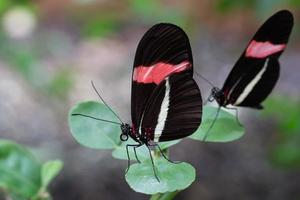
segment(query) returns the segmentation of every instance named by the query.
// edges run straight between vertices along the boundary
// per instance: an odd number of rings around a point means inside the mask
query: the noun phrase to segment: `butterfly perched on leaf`
[[[182,29],[175,25],[165,23],[161,23],[155,25],[146,32],[140,41],[136,53],[133,67],[132,78],[131,105],[131,114],[132,124],[123,123],[121,119],[116,115],[120,122],[111,121],[104,118],[98,118],[94,116],[90,116],[80,113],[73,113],[72,116],[81,116],[88,117],[105,122],[120,125],[121,130],[120,141],[126,141],[130,138],[136,143],[132,144],[127,144],[126,148],[128,157],[128,162],[130,162],[128,148],[133,147],[136,158],[139,162],[135,149],[145,144],[149,150],[155,176],[157,180],[159,180],[155,171],[154,164],[150,149],[153,146],[158,147],[162,155],[168,160],[157,143],[162,142],[180,139],[188,136],[194,133],[199,127],[201,123],[202,113],[202,100],[200,90],[193,77],[193,62],[192,53],[188,37]],[[93,85],[94,88],[105,105],[109,107],[102,98]]]
[[[188,38],[182,29],[172,24],[157,24],[147,31],[141,40],[137,48],[132,76],[132,85],[131,108],[132,124],[130,136],[136,141],[147,144],[150,141],[158,142],[173,140],[185,137],[192,134],[199,126],[201,122],[202,104],[201,94],[199,88],[193,78],[193,61],[191,49]]]
[[[225,107],[229,105],[262,109],[263,107],[261,104],[271,92],[275,85],[279,77],[280,68],[279,59],[280,56],[286,48],[293,26],[293,17],[292,13],[286,10],[281,10],[276,13],[267,20],[258,30],[247,46],[229,74],[221,90],[215,86],[212,90],[209,100],[210,101],[216,100],[220,107]]]

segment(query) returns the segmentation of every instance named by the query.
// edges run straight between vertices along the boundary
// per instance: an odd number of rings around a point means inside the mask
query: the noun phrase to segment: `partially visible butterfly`
[[[127,141],[130,136],[137,144],[129,144],[126,146],[128,158],[128,162],[130,162],[128,151],[128,147],[133,147],[136,156],[136,148],[143,145],[147,146],[149,150],[152,163],[154,165],[149,146],[156,146],[161,150],[157,143],[159,142],[175,140],[189,136],[197,130],[201,123],[202,111],[202,100],[200,91],[196,83],[193,78],[193,61],[191,49],[188,37],[182,29],[172,24],[161,23],[155,25],[146,32],[138,45],[135,57],[132,76],[132,85],[131,108],[132,125],[125,124],[120,120],[121,133],[120,137],[121,141]],[[159,180],[153,166],[155,177]],[[86,115],[80,114],[73,114],[87,117]],[[104,119],[95,118],[102,121]]]
[[[269,18],[258,30],[247,46],[245,50],[234,66],[232,70],[229,74],[221,90],[216,87],[212,88],[211,94],[207,101],[217,100],[216,101],[220,107],[225,107],[228,105],[243,107],[247,107],[259,109],[264,108],[261,104],[271,92],[275,85],[279,77],[279,62],[278,60],[280,56],[285,49],[293,26],[293,17],[292,13],[286,10],[281,10]]]

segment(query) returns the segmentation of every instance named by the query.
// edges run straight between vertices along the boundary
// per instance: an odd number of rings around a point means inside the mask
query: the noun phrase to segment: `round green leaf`
[[[108,120],[115,122],[119,122],[117,118],[104,104],[92,101],[88,101],[86,102],[82,102],[75,106],[70,110],[68,119],[71,132],[74,138],[81,144],[87,147],[99,149],[111,149],[116,147],[120,141],[119,137],[121,132],[119,124],[110,123],[97,120],[86,117],[80,116],[72,116],[72,114],[82,114],[101,119]]]
[[[180,140],[176,140],[164,142],[159,142],[158,145],[159,145],[161,149],[166,149],[180,142],[182,140],[178,139]]]
[[[113,157],[118,159],[127,160],[128,158],[126,149],[126,145],[128,144],[133,145],[133,144],[137,144],[135,141],[130,138],[127,140],[129,141],[123,142],[113,150],[112,155]],[[149,159],[149,151],[146,146],[147,145],[143,145],[135,149],[136,150],[137,156],[140,161],[143,160]],[[158,144],[162,150],[169,148],[171,146],[176,144],[180,142],[182,140],[173,140],[175,141],[163,142],[158,143]],[[130,146],[128,147],[128,151],[130,158],[130,160],[136,160],[136,158],[134,152],[134,148]]]
[[[0,140],[0,187],[9,193],[20,198],[29,199],[35,195],[38,191],[40,187],[40,172],[41,168],[40,164],[26,148],[22,146],[12,142],[5,140]]]
[[[131,144],[129,145],[138,144],[130,138],[127,140],[129,141],[123,142],[113,150],[112,155],[113,157],[118,159],[127,160],[128,158],[126,149],[126,145]],[[149,159],[149,152],[146,146],[147,145],[143,145],[137,148],[136,149],[137,156],[140,161],[147,159]],[[128,151],[130,158],[131,161],[136,160],[136,158],[134,153],[134,149],[132,146],[128,146]]]
[[[207,136],[205,140],[207,142],[227,142],[239,139],[243,135],[245,131],[243,126],[239,124],[236,118],[236,116],[222,109],[221,109],[217,118],[217,119],[211,129],[211,126],[216,117],[217,112],[218,108],[209,106],[205,106],[203,110],[202,122],[200,127],[198,129],[194,134],[190,136],[192,139],[199,140],[203,141],[204,138],[207,133]]]
[[[177,164],[171,163],[167,161],[163,158],[154,159],[156,172],[160,182],[155,178],[152,165],[151,160],[147,160],[142,163],[138,163],[131,165],[125,177],[127,182],[133,190],[140,193],[149,194],[163,193],[170,192],[178,190],[182,190],[190,186],[195,179],[195,170],[193,166],[189,164],[184,162]]]
[[[63,166],[63,165],[62,161],[58,160],[52,160],[54,161],[49,161],[43,164],[41,172],[42,187],[44,188],[48,188],[47,187],[53,178],[55,178],[61,170]]]

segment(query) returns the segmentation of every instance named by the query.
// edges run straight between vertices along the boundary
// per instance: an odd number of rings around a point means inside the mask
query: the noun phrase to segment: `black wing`
[[[183,30],[175,25],[162,23],[155,25],[145,33],[138,46],[135,57],[132,78],[132,86],[131,109],[132,120],[133,128],[137,129],[139,128],[142,114],[144,112],[147,101],[155,88],[167,77],[175,73],[185,73],[192,77],[193,69],[193,62],[190,44],[187,36]]]
[[[222,89],[226,98],[224,105],[231,104],[237,106],[244,106],[256,108],[262,108],[261,103],[271,92],[277,82],[279,75],[279,64],[278,59],[284,50],[287,44],[293,25],[293,16],[288,10],[283,10],[276,13],[272,16],[260,27],[235,65],[227,78]]]
[[[201,123],[202,111],[202,100],[200,91],[195,81],[187,74],[174,74],[167,78],[157,86],[150,98],[142,117],[142,135],[145,135],[155,142],[167,141],[182,138],[192,134],[197,130]]]

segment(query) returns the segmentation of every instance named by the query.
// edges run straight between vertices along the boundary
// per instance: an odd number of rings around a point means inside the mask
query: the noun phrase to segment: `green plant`
[[[255,11],[257,15],[261,16],[268,15],[268,12],[279,7],[287,7],[285,6],[295,7],[299,6],[300,2],[300,0],[217,0],[215,5],[218,12],[229,12],[233,10],[234,9],[238,10],[243,9],[250,9]]]
[[[273,165],[288,169],[300,169],[300,145],[299,147],[300,139],[300,123],[299,125],[300,117],[300,103],[299,99],[295,99],[287,98],[284,96],[276,96],[278,97],[269,98],[266,102],[266,108],[264,112],[263,111],[264,116],[271,117],[275,118],[277,122],[276,132],[273,134],[272,141],[269,146],[269,160]]]
[[[177,164],[171,163],[164,159],[158,149],[153,149],[151,153],[153,157],[156,171],[160,181],[158,182],[154,176],[148,148],[144,145],[137,149],[137,155],[141,163],[132,164],[125,176],[127,182],[131,188],[137,192],[152,195],[151,199],[171,199],[180,191],[190,186],[195,179],[196,175],[196,171],[193,166],[188,163],[184,162]],[[112,156],[117,159],[127,160],[126,144],[135,144],[131,139],[125,142],[120,142],[120,137],[121,131],[119,126],[115,124],[99,121],[79,116],[72,116],[72,114],[77,113],[98,117],[117,122],[118,120],[104,104],[93,101],[88,101],[80,103],[72,108],[69,113],[69,124],[72,135],[81,145],[91,148],[100,149],[108,149],[112,151]],[[227,142],[235,140],[241,137],[244,133],[244,128],[237,124],[235,116],[221,109],[219,117],[206,140],[208,142]],[[206,133],[215,117],[217,111],[216,107],[204,106],[202,126],[189,138],[201,141]],[[169,152],[169,148],[182,140],[159,143],[161,148],[167,156]],[[135,160],[134,151],[130,149],[129,154],[131,161]]]
[[[33,87],[37,88],[46,93],[52,97],[57,97],[62,99],[66,98],[69,92],[73,85],[72,75],[72,71],[67,68],[69,67],[61,66],[58,71],[50,72],[45,68],[41,67],[41,59],[42,51],[51,52],[51,44],[59,41],[59,36],[53,38],[55,39],[47,38],[43,39],[43,47],[37,47],[36,43],[31,44],[27,43],[16,43],[7,39],[0,31],[0,42],[3,44],[0,48],[0,58],[5,62],[13,69],[22,75]]]
[[[0,1],[0,15],[2,14],[12,7],[17,6],[23,6],[28,8],[32,8],[34,7],[31,1],[25,0],[10,0],[12,1],[2,0],[4,1]]]
[[[62,168],[63,165],[61,161],[57,160],[49,161],[43,164],[38,161],[27,148],[19,144],[6,140],[0,140],[0,191],[3,190],[6,196],[7,196],[14,200],[49,200],[52,198],[48,192],[47,188],[52,180],[59,172]]]
[[[163,21],[176,24],[182,27],[186,27],[186,29],[189,29],[191,25],[189,23],[188,14],[184,12],[184,10],[178,7],[172,6],[168,6],[164,5],[161,1],[157,0],[129,0],[129,8],[131,12],[137,16],[139,20],[143,20],[144,22],[152,24],[153,23],[159,21],[163,22]]]

